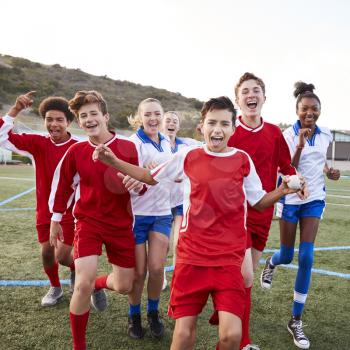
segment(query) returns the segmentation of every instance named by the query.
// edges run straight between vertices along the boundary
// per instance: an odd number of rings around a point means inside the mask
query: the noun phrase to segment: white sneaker
[[[50,287],[50,288],[46,295],[42,298],[41,305],[41,306],[46,307],[52,306],[57,304],[58,300],[63,296],[63,291],[61,287]]]
[[[168,284],[166,276],[166,272],[164,268],[164,276],[162,288],[163,291],[167,288]]]
[[[240,350],[260,350],[260,349],[257,345],[249,344],[247,345],[243,348]]]
[[[287,328],[289,332],[293,337],[294,343],[298,348],[305,349],[309,349],[310,345],[310,341],[309,340],[306,336],[303,330],[303,325],[301,320],[298,320],[292,317],[292,319],[288,322],[287,327]]]

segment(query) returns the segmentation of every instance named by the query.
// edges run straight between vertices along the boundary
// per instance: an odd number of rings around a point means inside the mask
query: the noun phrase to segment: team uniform
[[[205,146],[189,147],[175,154],[173,159],[159,166],[151,172],[156,181],[162,183],[172,182],[181,179],[184,185],[184,216],[180,230],[180,235],[177,247],[177,261],[172,282],[169,311],[169,315],[174,318],[196,315],[200,313],[211,293],[215,309],[230,312],[242,317],[244,309],[244,285],[242,276],[240,271],[246,248],[246,229],[247,199],[251,205],[255,205],[265,194],[253,163],[248,154],[240,150],[236,149],[226,153],[212,153]]]
[[[60,221],[75,193],[75,204],[73,210],[73,214],[76,220],[76,232],[74,246],[74,258],[96,255],[101,255],[103,243],[105,246],[109,262],[116,265],[127,268],[135,267],[135,257],[134,250],[135,244],[132,232],[133,220],[133,215],[131,207],[130,195],[123,184],[121,179],[117,176],[118,171],[100,162],[93,162],[92,155],[96,146],[88,140],[76,144],[70,148],[56,169],[52,185],[52,189],[50,197],[50,208],[53,213],[52,220]],[[105,144],[115,153],[118,158],[138,166],[138,156],[134,143],[114,134],[112,139]]]
[[[325,181],[323,171],[326,161],[327,150],[329,145],[333,139],[330,130],[327,128],[317,126],[312,138],[306,142],[299,161],[298,169],[305,179],[308,185],[309,197],[303,200],[299,198],[296,194],[287,195],[277,206],[277,215],[287,221],[296,222],[302,217],[314,217],[321,218],[325,207],[325,199],[326,195],[325,186]],[[294,155],[297,146],[299,142],[299,129],[302,127],[299,120],[294,125],[285,130],[283,134],[288,145],[291,155]]]
[[[280,129],[275,125],[265,122],[261,117],[261,125],[256,128],[252,128],[244,124],[241,116],[236,121],[236,128],[235,132],[229,140],[228,145],[241,149],[248,153],[252,159],[265,191],[269,192],[275,189],[278,171],[284,175],[292,175],[296,174],[295,168],[291,166],[291,156],[286,142]],[[273,206],[262,211],[257,210],[248,205],[247,229],[248,235],[247,248],[252,247],[262,252],[266,245],[273,215]]]
[[[51,184],[56,167],[66,152],[77,140],[71,137],[66,142],[58,144],[54,143],[49,136],[33,134],[16,134],[12,132],[14,124],[14,118],[7,115],[0,120],[0,142],[3,147],[20,154],[30,157],[33,161],[35,166],[36,182],[36,227],[38,235],[38,242],[43,243],[49,241],[50,233],[50,229],[51,215],[48,204],[51,188]],[[62,226],[64,239],[64,243],[68,245],[72,245],[74,237],[74,221],[70,207],[65,209],[65,214],[62,219]]]
[[[183,182],[177,182],[172,184],[170,196],[171,206],[172,213],[174,217],[183,215]],[[202,144],[201,142],[194,139],[189,138],[175,137],[175,146],[170,148],[173,154],[189,146],[198,145]]]
[[[132,207],[135,218],[134,232],[136,244],[144,244],[148,239],[148,235],[149,231],[159,232],[169,237],[171,232],[171,225],[172,219],[170,197],[170,187],[162,184],[159,186],[148,188],[147,192],[141,197],[132,196]],[[162,163],[168,160],[172,157],[171,145],[169,139],[164,135],[159,132],[159,144],[153,141],[147,136],[142,128],[139,128],[136,133],[130,136],[130,140],[135,144],[138,154],[140,166],[151,162]]]

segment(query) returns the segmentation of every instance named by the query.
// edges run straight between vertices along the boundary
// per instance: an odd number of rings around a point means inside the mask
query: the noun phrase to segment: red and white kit
[[[175,278],[172,284],[169,314],[176,318],[199,313],[206,299],[202,294],[212,293],[214,304],[218,310],[228,310],[241,316],[243,310],[237,311],[237,305],[243,305],[244,290],[243,281],[240,270],[246,248],[246,228],[247,200],[252,205],[256,204],[265,194],[253,163],[247,153],[233,148],[231,152],[221,153],[214,153],[209,151],[205,145],[201,147],[189,147],[175,154],[172,160],[161,165],[151,172],[156,182],[182,180],[184,184],[184,217],[181,226],[177,248],[177,262],[174,274]],[[188,284],[188,274],[195,274],[194,266],[206,268],[202,276],[217,276],[209,281],[191,279],[192,283]],[[241,281],[236,285],[232,278],[232,274],[224,269],[230,266],[237,270],[235,275]],[[239,300],[232,305],[232,298],[227,298],[226,291],[231,290],[232,295],[239,295]],[[220,275],[225,276],[225,288],[220,291]],[[191,296],[191,291],[197,294],[196,301]],[[198,306],[187,308],[188,302]],[[184,264],[189,271],[184,274]],[[187,281],[182,287],[180,281]],[[217,285],[212,285],[215,280]]]
[[[48,204],[54,172],[58,164],[70,146],[78,141],[71,137],[68,141],[58,144],[54,143],[49,136],[34,134],[17,134],[12,132],[14,119],[9,116],[5,116],[0,121],[0,138],[2,146],[12,151],[32,158],[35,166],[36,182],[36,220],[39,242],[43,243],[49,240],[49,228],[51,219],[51,215]],[[65,243],[70,245],[73,241],[74,231],[74,220],[70,209],[67,209],[62,221],[62,226],[70,229],[64,230]]]
[[[75,204],[73,210],[73,214],[77,222],[74,250],[75,258],[85,256],[101,254],[102,244],[106,245],[107,254],[110,262],[123,267],[134,267],[134,239],[132,231],[133,221],[133,216],[130,199],[130,195],[123,184],[117,170],[107,166],[99,161],[93,162],[92,155],[96,146],[88,140],[76,144],[70,148],[56,169],[52,184],[52,189],[50,197],[50,209],[53,213],[52,220],[59,221],[72,200],[75,192]],[[115,153],[118,158],[138,166],[138,158],[135,145],[131,141],[116,135],[105,144]]]
[[[292,175],[296,174],[296,170],[291,164],[291,158],[288,146],[279,127],[275,125],[265,122],[261,117],[261,125],[254,129],[244,124],[240,116],[236,121],[236,129],[229,141],[227,145],[243,150],[249,154],[253,161],[258,175],[259,175],[263,188],[266,192],[270,192],[276,188],[277,175],[279,171],[284,175]],[[258,211],[250,206],[248,206],[248,212],[247,225],[248,237],[247,248],[252,247],[260,251],[264,250],[267,240],[273,215],[273,206],[262,211]]]

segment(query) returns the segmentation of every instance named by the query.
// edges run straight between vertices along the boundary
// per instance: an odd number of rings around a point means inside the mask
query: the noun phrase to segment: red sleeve
[[[279,172],[283,174],[284,175],[294,175],[296,174],[296,170],[291,164],[291,157],[289,149],[282,132],[281,131],[279,140],[280,142],[280,148],[278,165],[279,167]]]
[[[70,206],[73,200],[75,189],[79,182],[79,176],[76,169],[75,148],[71,147],[66,153],[56,168],[52,182],[51,191],[49,202],[50,211],[53,213],[59,213],[63,214]]]

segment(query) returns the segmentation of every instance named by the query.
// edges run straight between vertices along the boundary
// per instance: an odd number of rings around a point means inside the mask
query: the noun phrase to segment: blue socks
[[[129,304],[129,316],[132,316],[136,314],[141,314],[141,304],[137,304],[135,305]]]
[[[157,311],[159,306],[159,299],[154,300],[150,299],[148,299],[147,309],[147,313],[148,313],[152,311]]]
[[[152,311],[157,311],[159,306],[159,299],[154,300],[150,299],[148,299],[147,309],[147,313],[151,312]],[[129,310],[128,315],[131,316],[135,315],[136,314],[141,314],[141,304],[137,304],[135,305],[129,304]]]
[[[314,248],[314,244],[310,242],[301,242],[299,248],[299,266],[295,283],[293,305],[292,313],[294,317],[302,316],[301,315],[304,307],[308,292],[310,284],[311,278],[311,271],[313,264]]]
[[[282,264],[288,264],[292,262],[294,254],[294,246],[290,247],[285,246],[282,244],[280,245],[280,249],[279,251],[274,253],[271,259],[270,263],[274,266]]]

